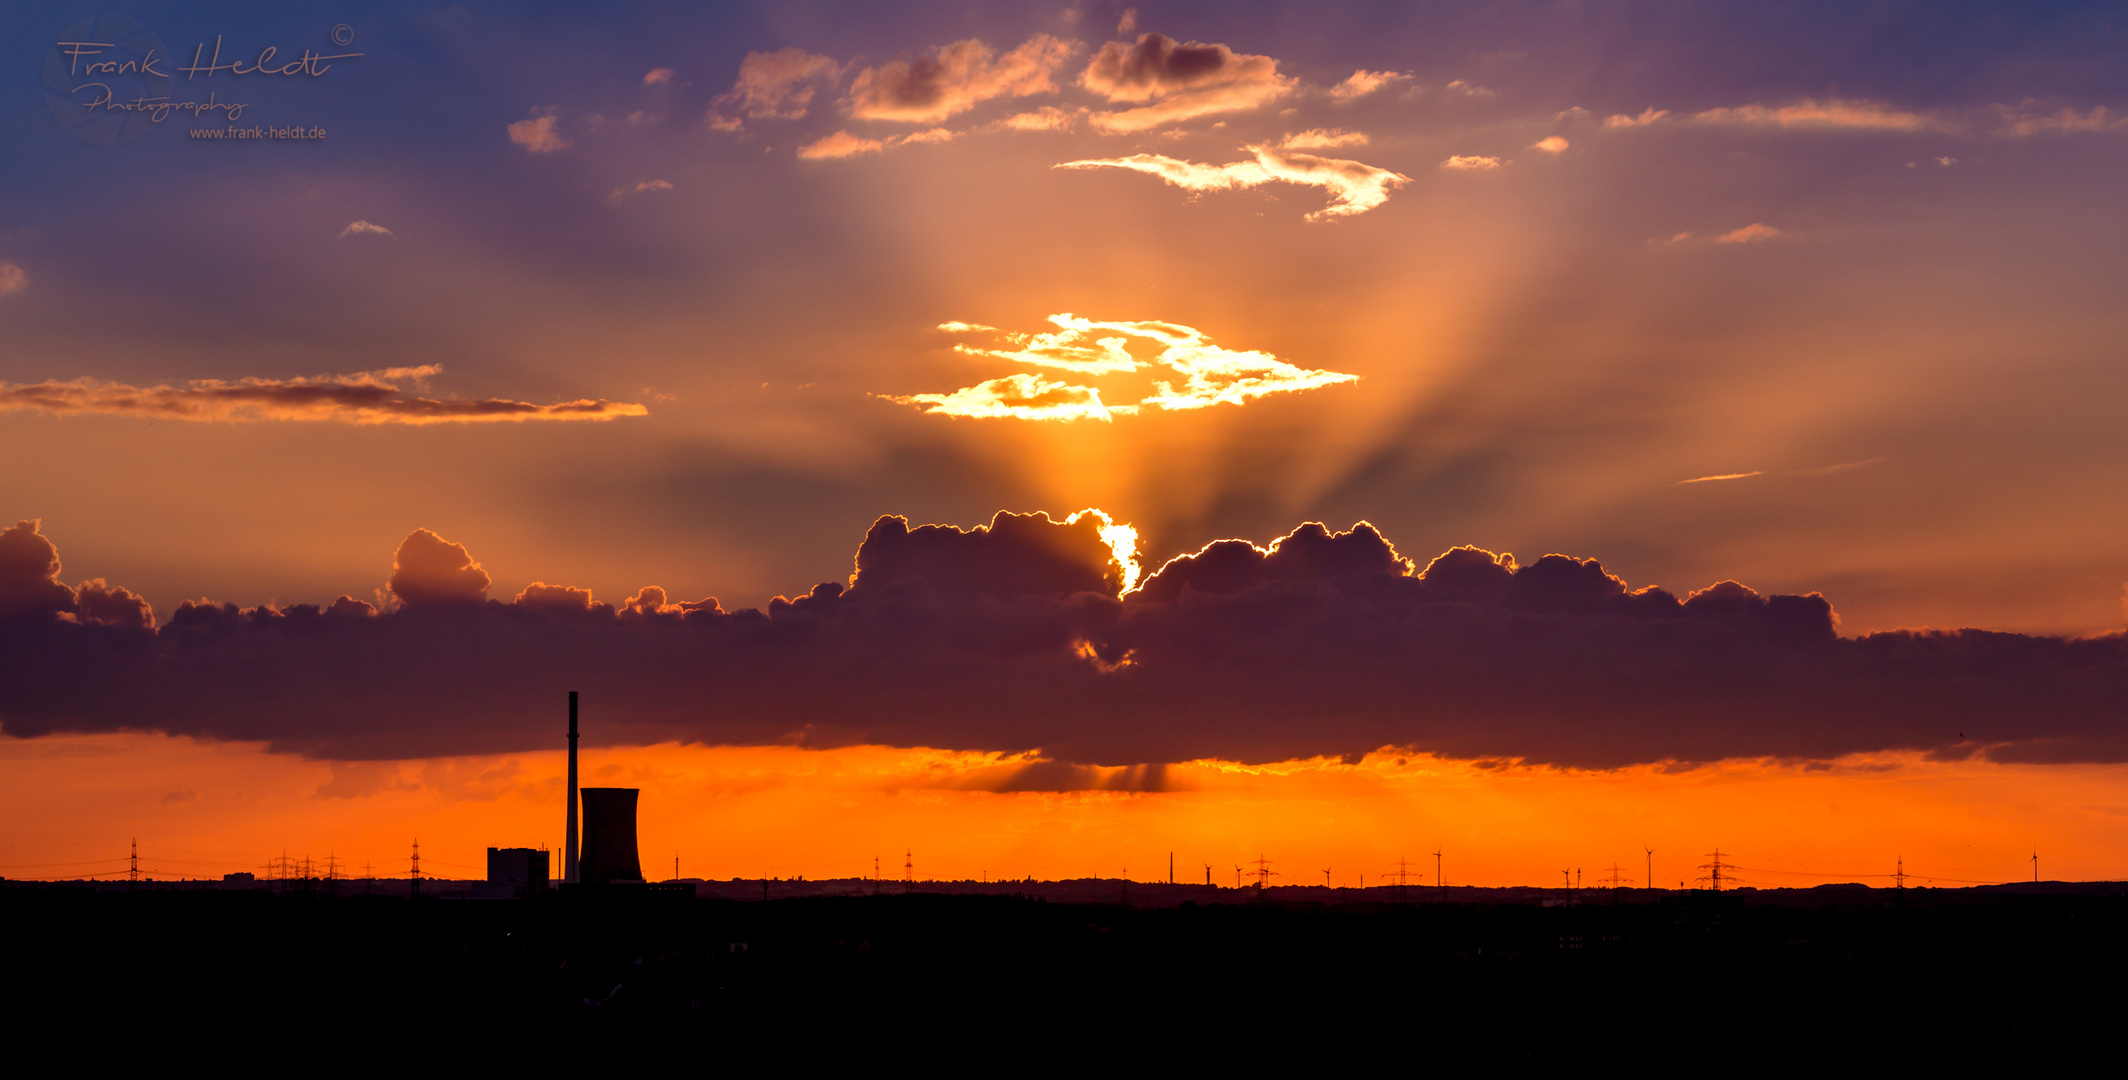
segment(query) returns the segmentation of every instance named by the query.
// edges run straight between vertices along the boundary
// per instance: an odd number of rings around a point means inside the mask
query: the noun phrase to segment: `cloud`
[[[1668,110],[1658,110],[1651,107],[1636,116],[1621,114],[1611,115],[1604,122],[1605,128],[1627,128],[1651,126],[1665,121],[1670,115]]]
[[[798,157],[810,160],[847,158],[869,153],[879,153],[893,147],[915,144],[935,144],[949,142],[958,137],[958,133],[944,128],[935,128],[879,140],[870,139],[852,135],[846,131],[840,131],[799,149]]]
[[[1307,221],[1318,222],[1363,213],[1387,201],[1390,190],[1409,181],[1409,177],[1356,161],[1318,156],[1259,145],[1244,148],[1255,154],[1255,160],[1213,165],[1190,162],[1162,155],[1143,153],[1121,158],[1080,160],[1058,164],[1055,168],[1076,169],[1115,168],[1148,173],[1193,193],[1254,187],[1274,181],[1322,187],[1330,194],[1330,203],[1322,209],[1304,215]]]
[[[1136,8],[1129,8],[1124,11],[1120,17],[1115,30],[1116,34],[1121,35],[1128,34],[1137,28],[1138,20],[1138,13]]]
[[[1919,114],[1876,102],[1803,99],[1787,105],[1771,106],[1756,104],[1706,110],[1693,115],[1690,121],[1701,124],[1792,129],[1869,130],[1911,132],[1943,129],[1946,125],[1931,114]]]
[[[29,277],[26,271],[18,264],[12,261],[0,261],[0,297],[23,291],[28,287]]]
[[[1271,57],[1236,53],[1223,44],[1178,43],[1157,33],[1147,33],[1132,44],[1112,40],[1098,49],[1080,78],[1080,84],[1112,103],[1145,103],[1139,108],[1093,114],[1091,121],[1095,128],[1110,133],[1138,132],[1202,116],[1252,110],[1292,93],[1299,82],[1276,71],[1278,62]]]
[[[1268,394],[1294,392],[1356,380],[1358,376],[1295,366],[1266,353],[1229,350],[1213,344],[1203,332],[1181,324],[1151,321],[1099,322],[1064,313],[1049,317],[1058,330],[1046,333],[1012,334],[966,323],[943,323],[939,329],[956,333],[983,332],[1003,334],[1010,348],[984,348],[957,343],[955,352],[1088,376],[1128,373],[1162,367],[1184,377],[1180,386],[1159,379],[1136,403],[1106,404],[1097,389],[1024,374],[995,379],[947,394],[882,395],[885,399],[947,416],[1038,420],[1111,419],[1148,408],[1182,412],[1221,404],[1239,405]],[[1159,347],[1149,358],[1140,359],[1127,348],[1134,341]]]
[[[1782,231],[1774,227],[1761,223],[1753,223],[1738,228],[1715,238],[1715,242],[1726,244],[1739,244],[1766,241],[1783,235]]]
[[[404,606],[477,604],[484,600],[493,580],[461,544],[451,542],[424,527],[408,535],[395,553],[392,572],[386,588]]]
[[[149,629],[154,626],[153,613],[146,601],[123,588],[112,588],[101,578],[88,580],[71,589],[59,580],[62,569],[56,546],[40,532],[41,520],[25,519],[0,533],[0,623],[9,620],[39,622],[58,620],[84,624]]]
[[[1440,168],[1455,171],[1486,171],[1500,168],[1503,163],[1499,157],[1454,155],[1441,162]]]
[[[652,69],[643,76],[642,85],[647,86],[667,84],[675,74],[674,69],[661,67]]]
[[[1531,147],[1552,154],[1559,154],[1565,152],[1570,146],[1569,141],[1561,136],[1553,135],[1540,140]]]
[[[1409,80],[1410,75],[1385,71],[1378,72],[1359,69],[1346,79],[1329,89],[1329,93],[1333,100],[1341,104],[1356,100],[1399,81]]]
[[[648,415],[643,405],[588,399],[542,405],[500,398],[444,399],[408,395],[405,388],[442,372],[439,364],[350,374],[286,379],[194,380],[182,385],[136,386],[90,378],[25,384],[0,383],[0,410],[32,410],[60,416],[94,414],[206,422],[232,422],[272,420],[418,424],[552,420],[609,420],[617,417]]]
[[[558,152],[569,147],[572,143],[561,135],[558,129],[558,119],[552,107],[535,110],[533,117],[507,124],[507,133],[512,142],[522,146],[530,153],[539,154]]]
[[[886,400],[920,407],[926,412],[949,416],[992,419],[1055,420],[1095,419],[1108,422],[1117,413],[1135,413],[1137,405],[1105,406],[1096,388],[1074,385],[1023,373],[997,378],[945,394],[926,393],[898,396],[886,396]]]
[[[624,185],[614,188],[610,197],[615,202],[621,202],[630,194],[638,194],[673,190],[674,186],[671,182],[661,179],[642,180],[632,185]]]
[[[852,82],[849,98],[851,115],[861,119],[933,124],[988,100],[1057,92],[1056,74],[1077,50],[1077,44],[1039,33],[1001,57],[988,45],[977,39],[959,41],[912,60],[898,60],[859,72]]]
[[[800,148],[796,155],[803,159],[811,160],[847,158],[867,153],[879,153],[885,149],[885,144],[877,140],[852,135],[846,131],[839,131]]]
[[[1995,134],[2022,137],[2044,134],[2057,134],[2116,130],[2128,125],[2128,116],[2113,114],[2104,106],[2097,106],[2085,113],[2079,113],[2071,107],[2052,114],[2037,114],[2029,112],[2029,101],[2024,108],[1997,107],[2006,122]]]
[[[1693,484],[1744,479],[1763,475],[1762,469],[1746,472],[1709,475],[1678,481],[1678,485]]]
[[[1369,137],[1363,132],[1348,132],[1341,129],[1323,129],[1317,128],[1286,136],[1275,144],[1282,149],[1306,150],[1368,145]]]
[[[522,752],[556,745],[553,720],[570,688],[596,702],[592,744],[883,745],[989,753],[1078,770],[1212,759],[1252,763],[1365,754],[1385,747],[1452,758],[1594,768],[1768,757],[1822,761],[1854,753],[1915,752],[2027,762],[2128,761],[2128,636],[2073,639],[1971,630],[1886,632],[1843,640],[1832,605],[1819,595],[1767,595],[1730,580],[1683,594],[1630,586],[1595,560],[1550,554],[1530,563],[1470,546],[1412,560],[1366,522],[1339,533],[1311,522],[1266,545],[1227,539],[1170,560],[1129,590],[1129,540],[1105,514],[1001,514],[974,530],[880,517],[857,548],[854,575],[754,609],[726,612],[714,600],[670,605],[654,586],[618,609],[575,587],[534,584],[511,603],[489,598],[488,574],[464,547],[422,530],[402,543],[391,580],[398,607],[383,613],[352,600],[278,607],[186,602],[165,623],[86,621],[58,579],[58,551],[27,521],[0,535],[0,723],[9,736],[144,728],[203,738],[265,741],[273,750],[346,761]]]
[[[805,116],[819,87],[833,84],[843,68],[831,58],[790,47],[772,52],[750,52],[742,59],[737,79],[731,89],[713,100],[706,120],[717,130],[736,131],[742,127],[741,116],[753,119],[796,119]]]
[[[1450,82],[1443,87],[1443,93],[1453,97],[1476,98],[1489,98],[1495,96],[1495,91],[1488,88],[1459,79]]]
[[[1083,112],[1071,112],[1052,106],[1045,106],[1030,112],[1015,114],[997,122],[996,127],[1021,131],[1065,131],[1074,127]]]
[[[396,239],[396,235],[388,228],[363,220],[358,220],[350,223],[338,234],[338,238],[345,239],[355,236],[370,235]]]

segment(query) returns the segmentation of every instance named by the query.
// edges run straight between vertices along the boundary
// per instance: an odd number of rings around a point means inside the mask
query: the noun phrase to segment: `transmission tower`
[[[1402,905],[1406,900],[1406,889],[1411,876],[1406,859],[1399,858],[1395,872],[1385,875],[1392,881],[1392,902]]]
[[[132,838],[131,847],[129,878],[129,889],[137,887],[139,876],[137,838]]]
[[[1713,860],[1708,864],[1702,864],[1697,868],[1710,872],[1700,876],[1697,881],[1709,883],[1713,891],[1720,892],[1723,886],[1724,871],[1734,868],[1733,864],[1724,864],[1722,854],[1718,848],[1708,856]]]
[[[1903,890],[1905,887],[1906,876],[1903,871],[1903,855],[1897,859],[1895,874],[1893,876],[1895,880],[1896,888]]]
[[[410,898],[419,900],[421,893],[421,873],[419,861],[419,850],[418,837],[413,841],[410,872]]]
[[[913,887],[915,882],[913,866],[913,848],[905,849],[905,862],[903,883],[905,894],[913,891]]]
[[[1270,865],[1269,861],[1260,855],[1256,861],[1257,868],[1255,872],[1257,879],[1257,889],[1260,896],[1268,886],[1268,879],[1272,876],[1280,876],[1277,872],[1269,869]]]
[[[1624,878],[1620,866],[1614,862],[1610,875],[1601,881],[1602,885],[1615,891],[1630,887],[1629,881]]]

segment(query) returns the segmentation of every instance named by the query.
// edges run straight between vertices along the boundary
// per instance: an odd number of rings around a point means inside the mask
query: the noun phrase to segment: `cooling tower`
[[[638,856],[636,817],[639,788],[590,788],[581,788],[583,819],[579,869],[580,881],[587,883],[603,883],[644,880]]]

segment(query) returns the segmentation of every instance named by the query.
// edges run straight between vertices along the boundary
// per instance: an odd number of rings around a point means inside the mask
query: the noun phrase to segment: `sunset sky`
[[[2045,877],[2128,877],[2128,360],[2127,23],[2111,4],[1057,4],[328,4],[7,5],[0,129],[0,625],[0,876],[67,877],[118,870],[134,837],[158,877],[255,869],[284,851],[402,874],[414,838],[434,872],[476,876],[485,845],[561,845],[565,691],[584,690],[587,778],[642,787],[643,864],[654,875],[849,877],[913,848],[923,876],[1157,876],[1269,857],[1295,882],[1352,884],[1446,849],[1449,883],[1555,885],[1564,867],[1678,884],[1719,844],[1761,885],[1888,880],[1892,868],[1959,883]]]

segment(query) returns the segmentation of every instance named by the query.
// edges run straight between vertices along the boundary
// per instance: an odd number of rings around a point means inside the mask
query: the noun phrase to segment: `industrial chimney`
[[[569,691],[569,712],[567,776],[568,794],[567,798],[563,880],[568,883],[579,882],[579,785],[578,758],[578,691]]]
[[[636,818],[639,788],[583,788],[580,795],[585,817],[580,869],[581,880],[588,883],[643,882],[637,845]]]

